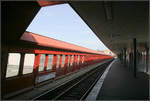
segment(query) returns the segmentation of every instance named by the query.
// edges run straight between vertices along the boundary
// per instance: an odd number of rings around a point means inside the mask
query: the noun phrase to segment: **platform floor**
[[[119,59],[116,59],[114,63],[112,65],[105,79],[97,97],[97,100],[148,100],[149,98],[149,77],[146,73],[140,72],[137,73],[137,77],[136,78],[133,76],[133,72],[127,67],[122,64],[121,63]]]

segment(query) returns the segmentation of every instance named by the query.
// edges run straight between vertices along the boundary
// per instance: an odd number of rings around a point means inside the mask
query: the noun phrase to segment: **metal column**
[[[9,54],[7,51],[2,51],[1,58],[1,76],[0,76],[2,81],[1,86],[1,91],[4,93],[1,93],[1,97],[2,95],[1,99],[3,99],[4,94],[5,96],[6,91],[5,87],[6,89],[6,78],[7,66]]]
[[[134,38],[133,41],[133,45],[134,49],[133,47],[134,51],[133,55],[134,54],[133,60],[134,64],[134,77],[136,77],[136,70],[137,72],[136,65],[136,38]]]
[[[60,55],[59,64],[59,68],[61,68],[62,64],[62,55]]]
[[[69,59],[69,55],[66,55],[65,58],[65,62],[64,69],[65,67],[64,72],[64,74],[67,74],[67,70],[69,66],[68,65],[69,60],[68,62]]]
[[[120,55],[121,59],[120,57],[121,63],[122,64],[123,64],[124,56],[123,52],[124,54],[124,50],[122,48],[121,53],[121,57]]]
[[[21,53],[20,65],[19,66],[19,71],[18,75],[21,75],[19,76],[23,75],[23,69],[24,65],[25,53]]]
[[[124,59],[124,65],[126,65],[126,48],[124,48],[124,55],[123,53]]]
[[[146,72],[148,72],[149,62],[149,48],[146,48]]]
[[[58,55],[54,54],[53,59],[52,70],[54,70],[56,73],[56,64],[57,66]]]
[[[47,53],[45,57],[47,58],[45,58],[44,71],[48,70],[47,69],[48,58],[48,54]]]
[[[35,84],[33,85],[36,85],[37,81],[36,77],[37,77],[39,65],[40,63],[40,54],[35,54],[35,58],[34,67],[33,74],[34,72],[34,80]]]

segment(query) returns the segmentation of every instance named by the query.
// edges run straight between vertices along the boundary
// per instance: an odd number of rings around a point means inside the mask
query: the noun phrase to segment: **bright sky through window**
[[[57,5],[44,7],[42,7],[29,26],[26,31],[32,32],[35,33],[52,38],[63,41],[71,43],[77,45],[85,47],[90,49],[97,50],[103,50],[107,49],[105,46],[97,37],[93,32],[80,17],[70,6],[69,4],[61,4]]]

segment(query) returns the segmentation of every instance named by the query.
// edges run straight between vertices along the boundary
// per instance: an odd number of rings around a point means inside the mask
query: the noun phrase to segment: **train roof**
[[[102,52],[100,52],[93,50],[87,48],[72,44],[62,41],[51,38],[36,34],[37,33],[28,32],[24,32],[24,33],[21,38],[21,40],[28,41],[35,43],[41,46],[51,47],[56,48],[68,50],[75,51],[85,52],[90,53],[96,54],[109,55]]]

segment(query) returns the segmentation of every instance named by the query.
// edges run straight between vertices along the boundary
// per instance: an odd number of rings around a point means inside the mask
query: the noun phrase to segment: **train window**
[[[84,57],[86,56],[83,56],[82,59],[82,65],[84,62]]]
[[[79,62],[80,56],[78,54],[77,59],[77,64],[79,64]]]
[[[25,54],[24,65],[23,70],[23,74],[32,73],[33,72],[33,68],[34,64],[35,56],[34,54]]]
[[[68,55],[68,68],[70,64],[69,61],[70,63],[70,57],[72,56]]]
[[[53,55],[48,55],[48,58],[47,69],[48,70],[52,69],[53,59]]]
[[[60,68],[59,67],[60,55],[58,55],[57,61],[56,68]]]
[[[37,70],[42,71],[44,70],[45,58],[45,54],[41,54],[40,56],[40,60],[39,69]]]
[[[9,53],[8,60],[7,69],[6,74],[6,78],[9,77],[15,76],[18,75],[19,70],[20,60],[21,56],[20,53]]]
[[[71,58],[71,65],[70,63],[71,67],[73,65],[74,55],[72,55]]]
[[[62,55],[62,58],[61,67],[64,67],[65,61],[65,55]]]

